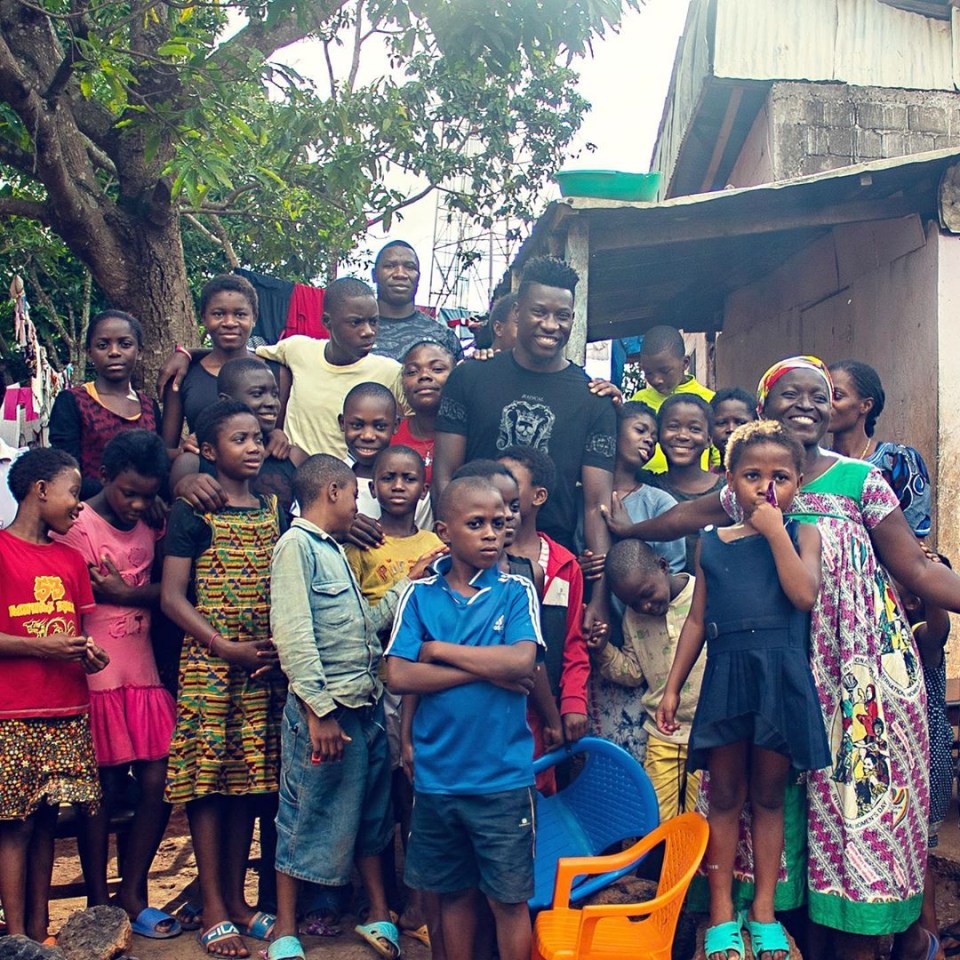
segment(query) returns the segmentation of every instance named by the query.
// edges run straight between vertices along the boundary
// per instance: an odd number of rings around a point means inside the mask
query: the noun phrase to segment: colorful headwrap
[[[757,411],[759,416],[763,417],[766,400],[770,391],[775,383],[785,374],[798,369],[811,370],[819,374],[824,378],[831,397],[833,396],[833,382],[827,366],[818,357],[806,355],[787,358],[776,363],[769,368],[760,379],[757,390]]]

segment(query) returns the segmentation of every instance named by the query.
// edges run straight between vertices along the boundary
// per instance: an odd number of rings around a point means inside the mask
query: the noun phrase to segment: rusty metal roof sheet
[[[861,164],[773,184],[676,198],[649,204],[570,198],[550,204],[521,248],[510,270],[517,271],[529,257],[562,251],[572,220],[584,217],[589,232],[588,339],[592,341],[638,334],[655,324],[669,323],[689,331],[716,329],[724,299],[735,290],[771,272],[834,226],[905,217],[937,217],[938,186],[945,171],[960,160],[960,149],[951,149]]]

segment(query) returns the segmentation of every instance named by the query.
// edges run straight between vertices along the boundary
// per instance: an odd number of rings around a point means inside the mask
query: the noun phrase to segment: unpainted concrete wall
[[[960,359],[960,236],[939,235],[937,246],[938,262],[938,295],[940,322],[938,332],[937,362],[936,371],[938,387],[938,460],[929,464],[935,485],[935,492],[939,491],[936,519],[937,543],[939,551],[950,558],[955,570],[960,571],[960,460],[960,375],[957,370]],[[952,616],[953,627],[948,645],[948,677],[960,675],[960,618]]]
[[[717,385],[738,385],[752,391],[765,369],[779,358],[809,352],[829,363],[846,357],[866,361],[879,370],[888,400],[878,424],[877,437],[915,445],[934,470],[938,443],[936,377],[939,352],[938,226],[931,224],[924,229],[916,217],[833,230],[762,280],[732,294],[726,302],[722,332],[717,337],[716,351]],[[956,442],[960,453],[960,406],[957,402]],[[960,308],[960,282],[955,293]]]
[[[861,162],[935,150],[960,144],[960,93],[864,87],[833,83],[779,82],[772,85],[766,104],[758,115],[728,179],[734,186],[741,187],[813,174]]]

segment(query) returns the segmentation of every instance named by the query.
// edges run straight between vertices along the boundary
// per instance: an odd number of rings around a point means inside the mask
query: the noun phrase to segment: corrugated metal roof
[[[953,36],[951,22],[900,10],[875,0],[740,0],[718,0],[714,41],[714,76],[762,80],[803,80],[844,82],[864,86],[953,91]]]
[[[650,205],[573,197],[550,204],[510,268],[516,272],[527,258],[561,249],[572,220],[585,217],[589,229],[588,340],[638,334],[658,323],[670,323],[690,331],[712,329],[728,294],[770,272],[835,225],[912,216],[936,216],[939,181],[946,169],[960,161],[960,148],[866,163],[779,183],[677,198]]]
[[[873,0],[692,0],[685,29],[679,44],[650,168],[664,173],[660,196],[705,189],[701,182],[710,151],[701,144],[712,144],[728,107],[731,88],[743,88],[744,94],[736,119],[737,136],[742,140],[769,85],[778,80],[847,83],[859,86],[952,91],[960,88],[960,9],[952,10],[952,20],[936,19]]]

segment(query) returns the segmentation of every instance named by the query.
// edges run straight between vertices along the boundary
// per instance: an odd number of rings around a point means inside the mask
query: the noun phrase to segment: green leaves
[[[68,84],[59,108],[75,112],[78,143],[60,151],[76,165],[61,176],[96,197],[95,209],[130,232],[183,215],[189,269],[201,272],[225,266],[223,250],[231,247],[246,265],[303,280],[328,273],[351,252],[372,222],[390,230],[412,197],[443,190],[452,206],[485,225],[506,217],[519,224],[536,215],[542,186],[558,166],[589,105],[577,94],[571,58],[586,54],[593,39],[618,25],[624,9],[638,9],[643,0],[235,0],[227,4],[166,5],[155,0],[101,0],[77,17],[69,0],[46,0],[48,34],[58,42],[43,56],[24,57],[24,66],[37,72],[36,89],[45,90],[66,50],[70,69],[57,74]],[[0,143],[11,162],[32,156],[36,139],[13,106],[0,102]],[[37,164],[21,163],[15,178],[0,164],[0,181],[44,198],[47,187],[35,180]],[[283,51],[299,40],[296,64]],[[77,241],[79,257],[91,246]]]

